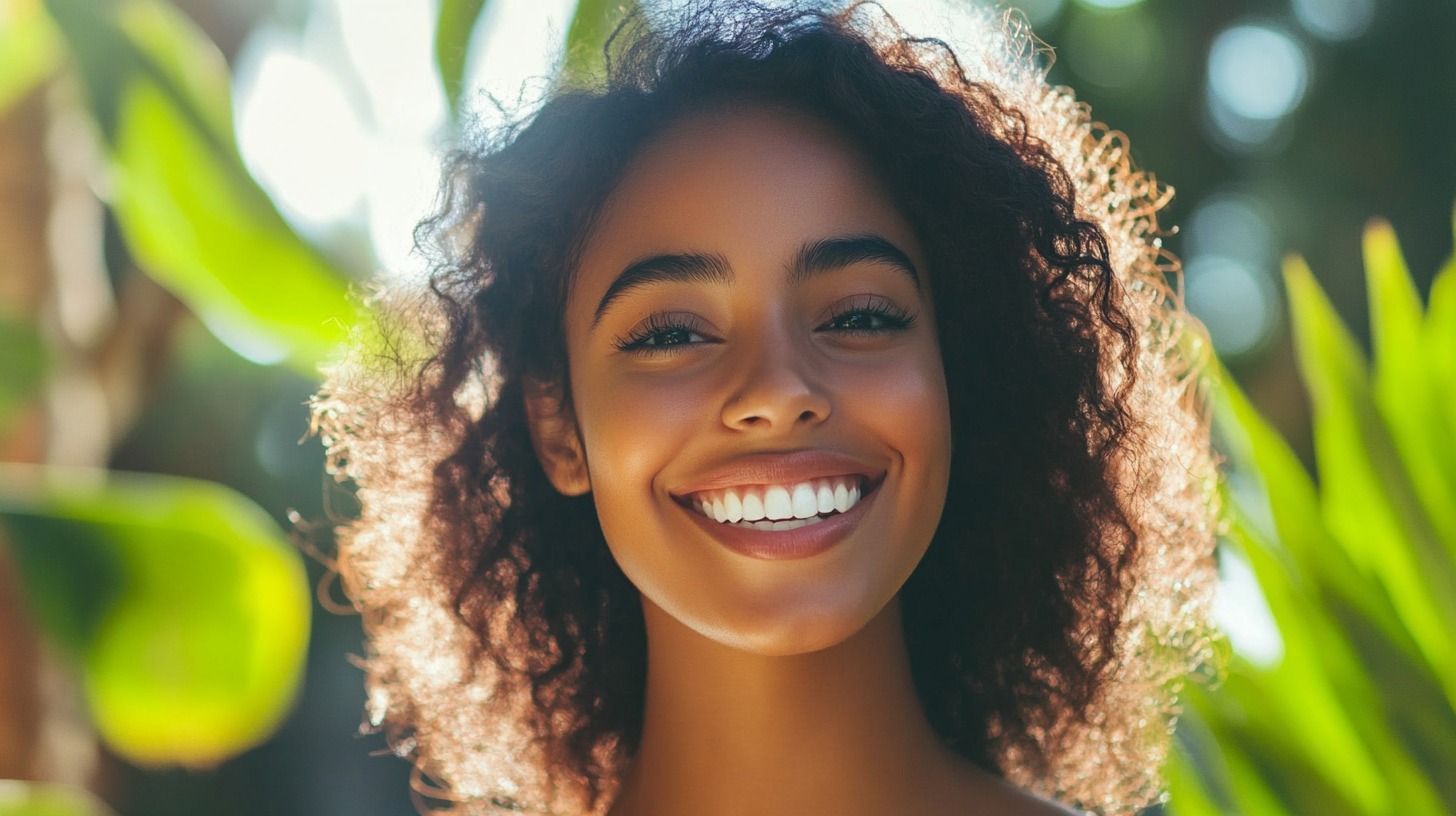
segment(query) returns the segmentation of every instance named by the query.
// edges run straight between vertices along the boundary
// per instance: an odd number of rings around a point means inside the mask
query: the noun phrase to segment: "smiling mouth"
[[[820,523],[829,518],[849,511],[878,486],[878,481],[872,484],[863,475],[853,474],[800,481],[791,484],[751,485],[697,492],[674,499],[685,507],[720,523],[741,528],[768,531],[791,530]]]

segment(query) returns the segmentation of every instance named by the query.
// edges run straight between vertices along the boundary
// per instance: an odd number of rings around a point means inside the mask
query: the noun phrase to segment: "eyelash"
[[[834,312],[820,329],[824,329],[849,317],[862,315],[880,321],[877,327],[841,328],[833,331],[838,334],[862,337],[907,330],[915,324],[915,318],[905,310],[881,298],[869,296]],[[615,339],[614,344],[619,351],[636,354],[647,355],[670,353],[677,347],[696,344],[688,342],[652,343],[653,339],[674,332],[701,333],[696,320],[660,313],[653,315],[626,335]]]

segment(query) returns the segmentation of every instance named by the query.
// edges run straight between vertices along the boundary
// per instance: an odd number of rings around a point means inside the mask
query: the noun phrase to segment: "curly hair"
[[[631,160],[653,136],[693,115],[746,104],[794,109],[832,126],[861,150],[927,250],[955,445],[946,508],[925,556],[900,593],[911,669],[923,710],[941,739],[966,758],[1025,787],[1111,814],[1156,801],[1179,680],[1207,656],[1216,492],[1204,392],[1208,342],[1175,293],[1176,263],[1160,249],[1155,215],[1170,193],[1129,165],[1121,135],[1102,131],[1066,90],[1047,87],[1030,36],[1011,19],[968,18],[956,29],[980,38],[955,50],[941,40],[912,38],[870,3],[835,11],[715,2],[675,14],[634,12],[608,41],[606,79],[597,87],[557,89],[530,117],[476,137],[447,160],[441,210],[415,236],[433,264],[427,288],[395,283],[373,298],[383,332],[362,331],[314,404],[336,474],[354,479],[363,512],[341,531],[338,568],[367,628],[371,723],[389,729],[393,743],[459,812],[605,810],[641,735],[647,645],[639,595],[611,557],[590,499],[554,491],[530,443],[523,390],[532,379],[567,385],[563,309],[578,255],[599,211]]]

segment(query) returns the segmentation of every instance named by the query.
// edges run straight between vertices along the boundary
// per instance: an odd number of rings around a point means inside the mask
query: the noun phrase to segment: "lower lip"
[[[695,522],[718,542],[731,550],[749,557],[766,560],[788,560],[806,558],[825,552],[840,543],[858,524],[878,493],[877,488],[864,496],[848,511],[836,514],[816,523],[789,530],[775,531],[745,528],[729,523],[718,522],[688,508],[681,507]]]

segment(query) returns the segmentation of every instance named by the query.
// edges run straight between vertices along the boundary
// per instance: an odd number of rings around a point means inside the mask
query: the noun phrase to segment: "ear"
[[[558,384],[527,378],[524,384],[524,395],[527,415],[533,447],[548,477],[558,492],[568,496],[580,496],[590,491],[590,481],[580,437],[573,414],[562,398],[561,388]]]

